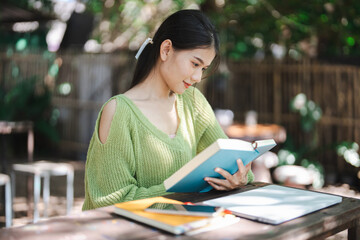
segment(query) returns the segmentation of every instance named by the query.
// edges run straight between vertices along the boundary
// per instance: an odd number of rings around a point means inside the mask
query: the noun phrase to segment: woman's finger
[[[234,179],[234,183],[237,187],[245,185],[247,182],[247,176],[248,172],[251,168],[251,162],[244,166],[242,161],[241,159],[237,159],[238,168],[239,168],[238,172],[237,172],[233,175]]]
[[[245,167],[241,159],[237,159],[237,162],[240,175],[247,175],[248,171],[251,169],[252,163],[253,162],[249,162]]]
[[[246,168],[243,163],[241,159],[237,159],[238,171],[241,175],[242,174],[246,171]]]
[[[228,180],[232,178],[232,175],[227,171],[221,168],[217,167],[214,171],[218,173],[226,179]]]
[[[234,175],[232,175],[228,172],[227,171],[220,168],[216,168],[215,171],[223,176],[228,182],[226,185],[226,187],[230,189],[234,189],[238,187],[239,185],[243,185],[241,183],[241,178],[242,180],[241,172],[240,174],[238,170]]]
[[[212,183],[218,186],[222,189],[224,190],[228,190],[232,189],[231,186],[230,182],[228,180],[224,179],[216,178],[206,177],[204,180],[208,182],[209,184]],[[218,190],[219,190],[219,188],[215,188]]]
[[[221,185],[216,184],[210,181],[207,182],[215,189],[218,190],[223,190],[221,191],[228,190],[227,188]]]

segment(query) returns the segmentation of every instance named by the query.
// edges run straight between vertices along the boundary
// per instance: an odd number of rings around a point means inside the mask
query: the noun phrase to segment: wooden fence
[[[71,93],[63,95],[60,91],[55,91],[53,103],[60,111],[61,120],[59,125],[59,129],[61,134],[61,141],[60,148],[64,151],[76,152],[78,158],[85,160],[88,144],[94,129],[95,122],[101,107],[111,96],[124,92],[130,84],[131,74],[134,64],[133,58],[130,53],[112,54],[76,54],[67,54],[59,55],[63,61],[59,74],[56,81],[58,86],[66,84],[71,87]]]
[[[290,111],[290,102],[298,93],[304,93],[308,98],[321,107],[323,115],[315,129],[320,147],[329,146],[344,141],[354,141],[360,144],[360,68],[356,66],[332,65],[313,61],[305,60],[301,62],[285,62],[267,61],[260,62],[252,61],[246,61],[228,64],[230,76],[227,80],[222,80],[223,83],[216,83],[216,79],[210,82],[208,89],[212,89],[207,96],[213,107],[225,107],[234,110],[236,121],[243,122],[247,111],[254,110],[258,113],[258,122],[263,123],[276,123],[282,125],[286,128],[288,135],[293,137],[300,143],[306,141],[300,129],[299,114]],[[345,175],[347,174],[354,175],[358,170],[349,164],[342,158],[337,157],[335,149],[328,149],[317,154],[317,160],[322,163],[327,171],[334,172]],[[222,86],[226,91],[222,94],[213,95],[217,86]]]
[[[43,81],[53,89],[52,105],[59,113],[59,117],[57,127],[60,137],[59,147],[60,153],[67,157],[85,159],[86,152],[98,113],[102,105],[113,95],[123,92],[127,89],[130,82],[132,70],[134,66],[133,53],[126,52],[115,54],[87,54],[72,52],[59,53],[46,56],[42,53],[12,54],[0,53],[0,88],[8,91],[19,82],[28,80],[32,77],[36,77],[40,82]],[[56,63],[59,68],[55,76],[50,76],[51,68]],[[34,147],[39,147],[36,143]]]
[[[222,75],[215,75],[206,81],[200,86],[214,108],[227,108],[235,111],[235,121],[242,122],[247,111],[254,110],[258,113],[258,122],[263,123],[276,123],[284,126],[288,134],[302,140],[298,114],[290,111],[289,102],[299,93],[303,93],[321,107],[323,114],[317,128],[320,145],[326,145],[342,141],[354,141],[360,143],[360,68],[355,66],[337,65],[331,65],[308,60],[300,62],[249,61],[234,63],[228,62],[229,73]],[[55,83],[53,98],[53,103],[60,113],[58,128],[61,136],[60,146],[63,152],[76,152],[78,158],[84,159],[90,137],[94,129],[94,125],[99,109],[106,100],[113,95],[124,92],[129,85],[132,71],[134,67],[133,53],[125,53],[111,54],[93,54],[57,53],[56,57],[61,63]],[[17,81],[15,77],[12,77],[15,65],[24,79],[28,76],[37,75],[45,80],[52,62],[44,59],[42,54],[14,55],[10,57],[5,54],[0,54],[0,86],[6,89]],[[355,171],[353,167],[340,158],[336,157],[336,153],[329,151],[318,155],[319,161],[323,163],[327,170],[345,173]],[[66,86],[69,92],[65,93],[60,91],[61,86]]]

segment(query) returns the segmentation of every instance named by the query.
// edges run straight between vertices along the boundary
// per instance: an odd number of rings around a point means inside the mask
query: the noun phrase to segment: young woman
[[[171,175],[200,152],[219,138],[227,138],[217,121],[211,107],[203,95],[191,85],[198,83],[202,80],[204,70],[218,62],[219,44],[217,33],[207,17],[197,10],[182,10],[173,14],[164,21],[157,31],[153,39],[147,39],[137,54],[138,60],[130,90],[122,94],[112,97],[101,109],[89,147],[86,164],[85,183],[85,199],[83,210],[91,209],[105,206],[120,202],[162,195],[166,194],[163,181]],[[223,169],[214,169],[226,179],[206,177],[205,181],[218,190],[231,190],[244,185],[253,180],[250,163],[246,167],[238,160],[239,171],[232,175]]]

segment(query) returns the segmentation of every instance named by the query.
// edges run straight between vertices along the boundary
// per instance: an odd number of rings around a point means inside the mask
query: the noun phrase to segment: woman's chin
[[[174,92],[177,94],[181,94],[180,95],[184,93],[187,89],[186,88],[182,89]]]
[[[184,88],[175,88],[177,89],[172,89],[171,92],[174,93],[178,94],[182,94],[188,89]]]

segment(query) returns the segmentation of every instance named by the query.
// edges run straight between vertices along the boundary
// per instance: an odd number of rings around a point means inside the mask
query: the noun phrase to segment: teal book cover
[[[274,140],[262,140],[252,143],[236,139],[218,139],[217,141],[200,153],[171,176],[163,182],[168,192],[206,192],[211,190],[212,188],[203,178],[208,177],[223,178],[220,174],[215,172],[214,169],[218,167],[222,168],[232,174],[238,171],[236,160],[240,158],[245,165],[257,158],[274,147],[276,144]]]

